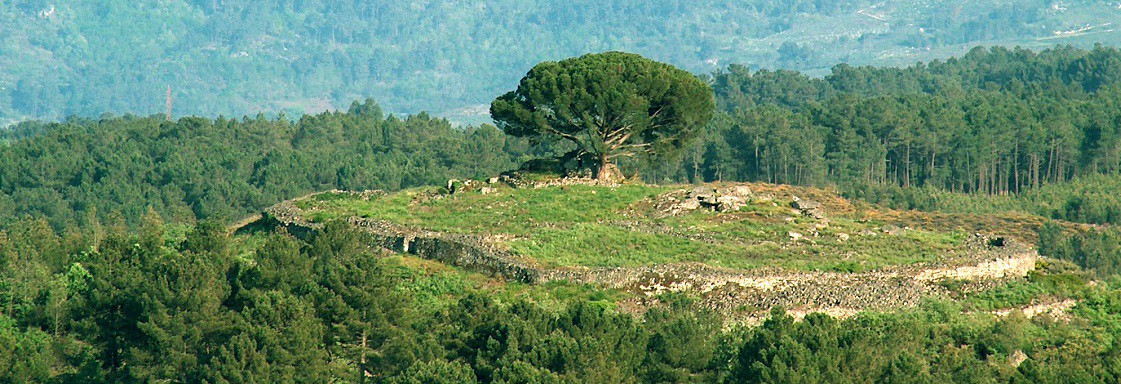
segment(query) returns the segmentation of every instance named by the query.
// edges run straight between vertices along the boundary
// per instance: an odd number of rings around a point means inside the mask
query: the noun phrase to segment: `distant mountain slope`
[[[896,65],[957,55],[978,44],[1020,45],[1039,48],[1059,44],[1091,45],[1120,39],[1109,22],[1121,16],[1117,4],[1094,1],[898,1],[752,1],[721,4],[665,0],[634,2],[621,0],[524,2],[509,0],[473,2],[443,0],[422,2],[175,0],[158,2],[13,0],[0,5],[0,126],[24,119],[56,119],[69,115],[97,116],[105,112],[147,114],[163,112],[167,87],[172,87],[174,115],[238,115],[259,112],[314,112],[346,106],[351,100],[374,96],[391,112],[429,110],[467,120],[485,118],[485,109],[476,107],[511,87],[536,62],[603,50],[628,50],[704,74],[733,63],[820,73],[837,62]]]

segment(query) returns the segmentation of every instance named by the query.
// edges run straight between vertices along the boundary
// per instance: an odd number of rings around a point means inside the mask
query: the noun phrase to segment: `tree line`
[[[286,117],[203,118],[189,117],[167,122],[163,116],[126,116],[95,119],[73,118],[61,123],[23,124],[10,131],[8,144],[0,148],[0,221],[12,221],[23,216],[44,217],[58,230],[88,225],[93,219],[108,220],[118,214],[134,225],[150,207],[171,221],[188,223],[208,219],[232,221],[288,198],[326,189],[399,189],[412,186],[440,184],[453,177],[485,177],[514,167],[530,150],[526,141],[506,137],[492,125],[458,129],[447,121],[423,113],[400,118],[384,114],[375,102],[355,102],[348,111],[306,115],[294,121]]]
[[[977,48],[963,57],[902,68],[885,68],[838,66],[823,80],[788,71],[751,71],[738,65],[714,74],[712,80],[722,112],[709,127],[708,135],[678,166],[651,173],[659,179],[750,180],[809,185],[841,185],[854,192],[876,186],[931,187],[958,192],[990,194],[1016,193],[1089,174],[1116,174],[1121,166],[1121,113],[1118,108],[1121,96],[1117,73],[1121,73],[1121,50],[1101,46],[1088,51],[1064,46],[1035,53],[1027,49]]]

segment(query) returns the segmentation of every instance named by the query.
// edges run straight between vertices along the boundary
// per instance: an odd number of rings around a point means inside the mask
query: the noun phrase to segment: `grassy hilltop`
[[[671,216],[660,209],[666,199],[681,195],[692,186],[655,186],[635,184],[612,187],[580,185],[527,188],[499,187],[486,195],[475,191],[442,196],[440,188],[420,188],[369,198],[342,193],[320,193],[297,203],[314,223],[351,216],[382,220],[414,228],[443,232],[487,235],[516,253],[553,266],[621,267],[680,262],[695,262],[731,268],[753,268],[771,266],[804,270],[864,270],[886,266],[940,260],[962,248],[966,232],[911,228],[896,228],[881,221],[863,219],[868,213],[856,211],[850,203],[835,198],[826,210],[838,213],[822,219],[806,216],[791,207],[793,192],[828,197],[823,191],[806,188],[787,188],[779,194],[767,193],[746,198],[746,205],[736,211],[718,212],[701,208]]]
[[[473,271],[501,275],[518,286],[528,281],[536,297],[549,297],[554,290],[598,292],[623,311],[641,313],[663,301],[667,292],[679,292],[694,298],[696,306],[715,310],[729,320],[754,322],[766,317],[771,308],[781,306],[800,316],[817,311],[844,318],[860,312],[909,308],[931,299],[960,301],[973,310],[1014,310],[1040,304],[1057,315],[1070,308],[1072,292],[1080,290],[1087,277],[1070,263],[1039,258],[1032,246],[1044,217],[1012,211],[982,215],[894,210],[842,197],[830,189],[757,183],[719,183],[700,185],[650,185],[635,183],[605,186],[583,179],[557,179],[535,175],[524,179],[454,182],[449,187],[423,187],[394,192],[323,192],[286,202],[265,212],[283,224],[317,227],[340,221],[378,233],[394,232],[385,243],[400,244],[414,238],[442,239],[486,250],[493,258],[464,253],[461,248],[430,245],[427,251],[395,249]],[[427,270],[442,263],[415,260]],[[476,281],[473,285],[505,286]]]
[[[484,236],[490,242],[550,266],[626,267],[681,262],[703,263],[709,266],[748,269],[763,267],[816,271],[861,271],[926,262],[943,262],[970,254],[965,240],[981,228],[1002,228],[995,235],[1010,235],[1030,241],[1042,219],[1034,216],[1005,214],[985,218],[964,214],[929,214],[921,215],[884,209],[839,197],[836,192],[816,188],[752,183],[740,184],[751,191],[734,210],[719,212],[709,207],[682,208],[701,188],[716,196],[734,184],[701,186],[625,184],[617,186],[557,185],[534,188],[515,188],[501,183],[486,188],[486,194],[476,190],[448,195],[444,187],[415,188],[389,194],[355,194],[329,191],[295,201],[305,220],[318,223],[351,217],[379,220],[413,229]],[[819,218],[794,208],[794,199],[821,205]]]

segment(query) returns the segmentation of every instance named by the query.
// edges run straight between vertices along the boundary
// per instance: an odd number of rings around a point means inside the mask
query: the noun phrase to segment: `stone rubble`
[[[682,190],[672,191],[658,196],[656,203],[658,210],[668,216],[676,216],[700,209],[717,212],[734,212],[744,207],[752,201],[755,196],[749,188],[743,184],[729,187],[718,188],[699,186],[689,190]]]
[[[814,201],[801,199],[794,195],[791,205],[799,214],[820,220],[826,218],[826,216],[821,203]]]

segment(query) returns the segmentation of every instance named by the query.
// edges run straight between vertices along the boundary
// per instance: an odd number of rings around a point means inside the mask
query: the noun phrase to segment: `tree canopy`
[[[395,190],[414,186],[438,184],[454,177],[485,177],[512,168],[522,156],[506,157],[528,146],[506,136],[493,126],[455,128],[447,121],[424,113],[400,117],[384,114],[375,101],[354,102],[348,111],[326,112],[297,119],[256,117],[207,119],[192,116],[169,122],[162,116],[107,116],[97,120],[74,118],[62,123],[25,123],[0,135],[0,176],[0,223],[7,223],[24,216],[45,217],[56,230],[89,222],[93,216],[110,222],[118,214],[133,226],[150,207],[175,223],[209,219],[233,221],[278,202],[316,190],[337,188],[352,190],[379,189]]]
[[[581,153],[592,155],[596,162],[598,179],[604,180],[612,174],[614,160],[619,157],[641,156],[647,160],[673,155],[712,118],[715,103],[711,87],[689,72],[633,54],[618,51],[586,55],[557,62],[544,62],[537,65],[522,79],[518,88],[497,98],[491,105],[491,115],[502,130],[511,136],[536,138],[543,141],[568,140],[575,144]]]

